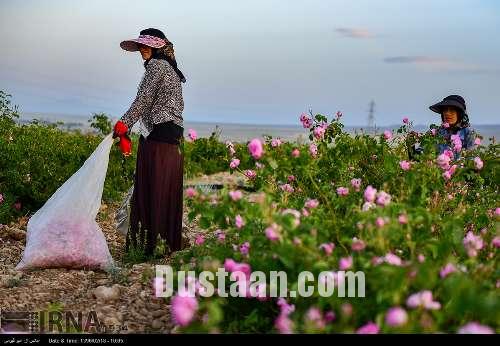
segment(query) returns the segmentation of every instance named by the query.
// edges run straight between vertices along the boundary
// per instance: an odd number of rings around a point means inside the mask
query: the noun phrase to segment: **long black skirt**
[[[157,244],[158,236],[165,240],[170,251],[181,250],[183,205],[183,174],[184,158],[179,145],[149,139],[141,136],[139,140],[134,189],[131,199],[130,224],[126,241],[126,252],[131,248],[140,249],[147,255],[153,254]]]

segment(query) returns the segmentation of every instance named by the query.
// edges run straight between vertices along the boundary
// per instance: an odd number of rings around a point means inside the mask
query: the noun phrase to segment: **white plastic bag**
[[[78,171],[70,177],[28,221],[26,244],[22,259],[15,269],[20,270],[26,270],[48,268],[110,269],[114,264],[103,233],[95,220],[100,207],[105,178],[108,166],[110,151],[114,141],[110,133],[99,145]]]
[[[131,208],[130,203],[134,188],[133,184],[129,189],[127,193],[115,215],[115,225],[117,229],[123,236],[127,235],[130,222],[130,214]]]

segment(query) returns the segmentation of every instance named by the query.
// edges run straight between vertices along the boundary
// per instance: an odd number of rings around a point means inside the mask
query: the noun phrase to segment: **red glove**
[[[120,139],[119,143],[117,143],[117,144],[124,155],[124,156],[128,156],[131,154],[132,146],[132,142],[128,135],[127,134],[128,130],[128,126],[124,123],[121,121],[119,121],[115,124],[113,134],[113,138],[119,137]]]
[[[128,126],[124,123],[121,121],[117,121],[117,122],[114,127],[114,131],[113,138],[120,137],[124,135],[128,132]]]
[[[132,142],[128,135],[124,135],[120,137],[120,140],[118,144],[124,156],[128,156],[131,155],[132,147]]]

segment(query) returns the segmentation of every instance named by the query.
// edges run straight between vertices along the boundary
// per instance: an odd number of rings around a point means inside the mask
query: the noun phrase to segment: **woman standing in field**
[[[130,224],[126,240],[126,250],[133,248],[143,250],[146,255],[153,255],[158,237],[165,239],[171,252],[181,249],[182,218],[183,210],[183,171],[184,159],[180,147],[184,131],[182,114],[184,107],[181,83],[185,82],[184,76],[178,68],[174,54],[173,45],[160,30],[151,28],[140,31],[139,38],[124,41],[119,44],[123,50],[134,52],[139,51],[144,61],[145,72],[135,99],[129,109],[114,126],[114,136],[128,136],[133,125],[139,120],[146,135],[141,135],[139,141],[133,194],[131,200]]]
[[[442,125],[438,130],[437,134],[445,139],[447,143],[439,145],[439,152],[442,153],[446,150],[452,150],[451,143],[456,148],[459,146],[464,149],[472,149],[474,146],[474,133],[470,126],[468,114],[466,112],[466,104],[464,98],[458,95],[449,95],[441,101],[429,107],[432,111],[441,115]],[[461,150],[455,150],[457,154]],[[460,139],[460,144],[458,143],[458,139]]]

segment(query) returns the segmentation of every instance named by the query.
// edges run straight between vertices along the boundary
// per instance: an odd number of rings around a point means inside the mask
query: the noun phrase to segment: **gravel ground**
[[[127,330],[120,330],[119,333],[169,333],[173,330],[168,303],[165,298],[156,298],[153,291],[154,263],[143,263],[132,265],[123,263],[125,238],[115,227],[115,215],[120,203],[107,205],[103,204],[100,209],[97,220],[106,238],[110,252],[115,262],[121,269],[113,273],[98,271],[67,269],[49,269],[26,272],[16,271],[14,268],[21,259],[25,245],[28,218],[24,217],[9,225],[0,225],[0,308],[4,311],[70,311],[74,313],[82,312],[85,321],[91,311],[95,311],[99,320],[108,326],[126,327]],[[204,176],[186,181],[186,184],[222,184],[236,187],[244,181],[241,174],[218,173],[210,176]],[[187,221],[187,210],[185,210],[183,226],[183,236],[191,246],[198,234],[203,233],[195,224]],[[0,332],[17,331],[24,330],[20,324],[3,321]],[[164,258],[160,263],[168,263],[168,258]]]

